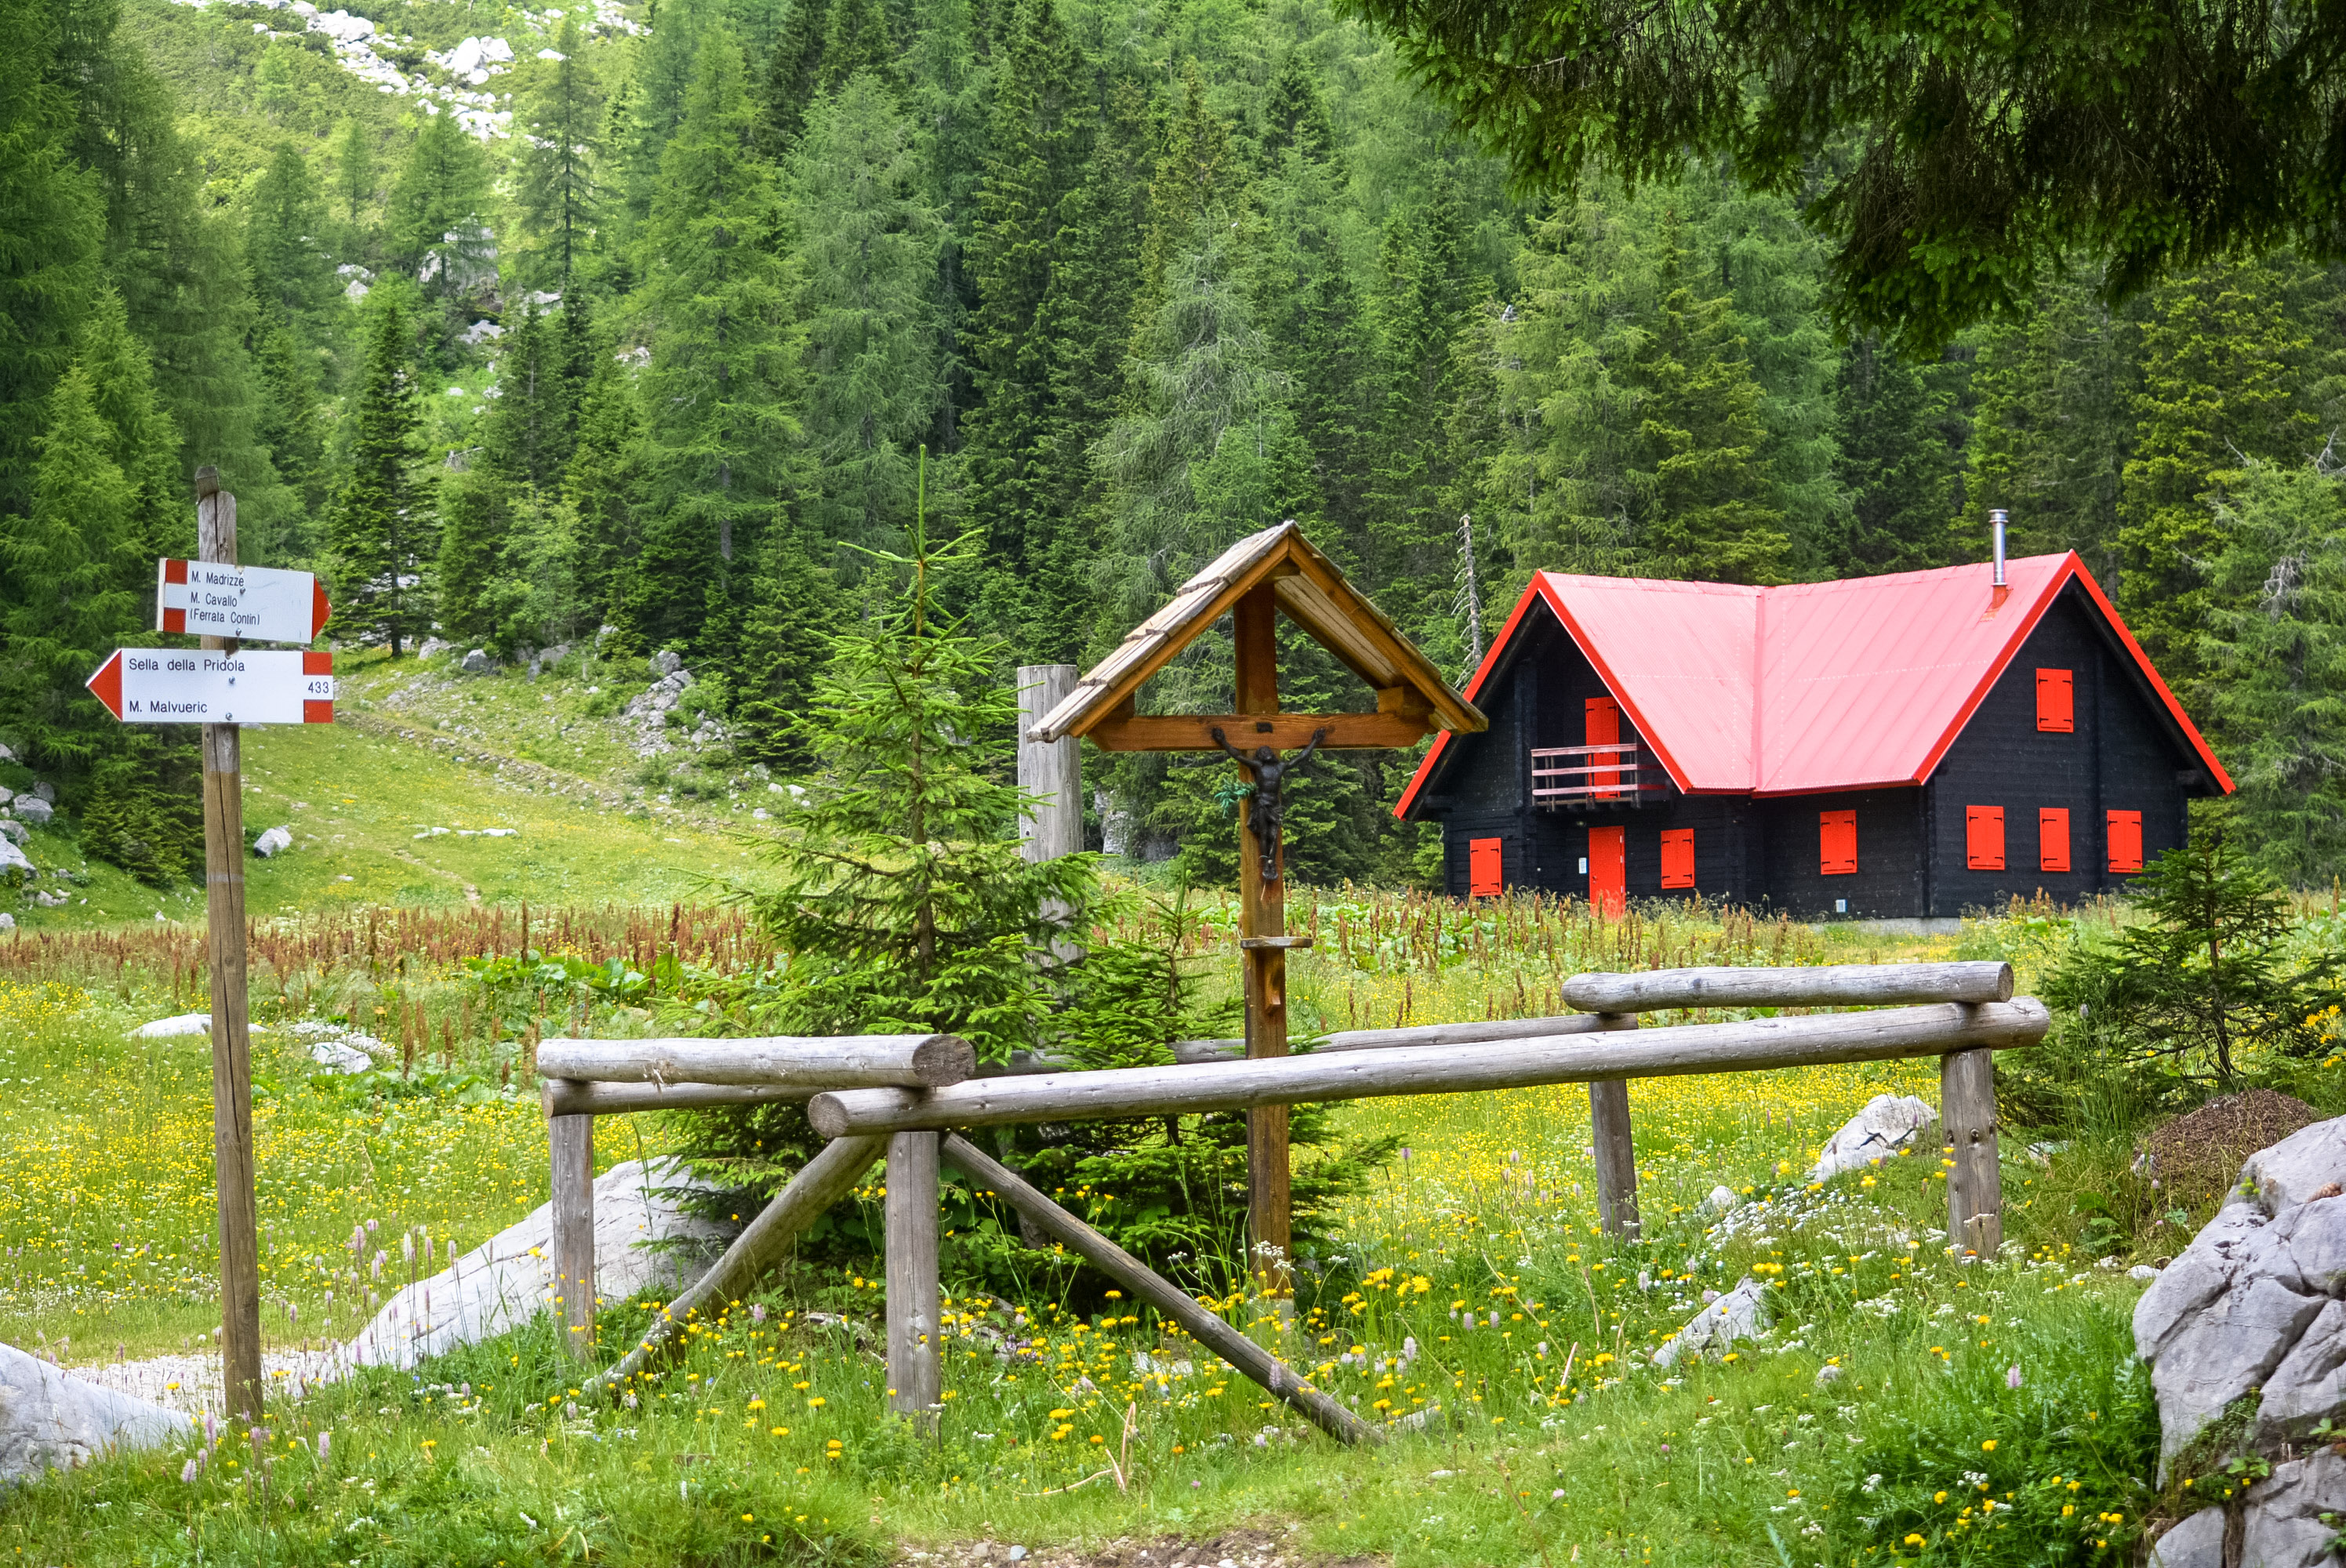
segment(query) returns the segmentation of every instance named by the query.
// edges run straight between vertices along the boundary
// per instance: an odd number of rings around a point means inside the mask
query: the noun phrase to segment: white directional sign
[[[333,722],[334,682],[332,654],[285,650],[225,652],[160,649],[117,649],[86,685],[119,720],[133,723],[296,724]]]
[[[158,631],[257,640],[309,643],[321,633],[332,608],[313,573],[163,558],[158,563]]]

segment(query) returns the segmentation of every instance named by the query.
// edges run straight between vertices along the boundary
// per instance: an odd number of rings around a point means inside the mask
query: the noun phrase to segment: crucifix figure
[[[1308,745],[1290,758],[1282,759],[1271,746],[1259,746],[1250,756],[1231,745],[1219,726],[1209,732],[1219,746],[1253,779],[1255,787],[1248,815],[1248,828],[1256,837],[1260,852],[1262,880],[1267,883],[1280,881],[1279,852],[1283,817],[1283,785],[1289,774],[1307,764],[1330,730],[1325,727],[1315,730]]]

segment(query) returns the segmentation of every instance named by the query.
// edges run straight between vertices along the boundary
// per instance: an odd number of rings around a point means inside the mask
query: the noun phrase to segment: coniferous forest
[[[2078,550],[2227,759],[2270,871],[2326,883],[2346,860],[2346,534],[2334,436],[2346,414],[2346,271],[2272,253],[2120,290],[2087,263],[2045,272],[2025,300],[1928,351],[1847,328],[1799,194],[1756,194],[1724,163],[1687,158],[1671,177],[1525,190],[1460,133],[1366,21],[1321,0],[677,0],[536,11],[446,0],[369,0],[344,12],[220,0],[0,0],[0,741],[56,782],[90,851],[158,878],[194,863],[190,741],[114,725],[81,685],[111,647],[150,639],[154,557],[193,550],[192,471],[212,464],[239,498],[243,559],[326,575],[338,643],[410,657],[430,637],[509,660],[561,643],[634,658],[673,648],[710,688],[742,763],[801,769],[794,728],[833,631],[877,597],[923,491],[931,535],[970,540],[940,591],[1003,664],[1093,660],[1236,536],[1291,516],[1444,667],[1462,677],[1535,568],[1780,583],[1981,559],[1988,506],[2010,510],[2015,553]],[[1314,881],[1423,881],[1432,846],[1388,814],[1413,756],[1348,752],[1317,765],[1290,819],[1297,873]],[[1100,842],[1219,879],[1235,865],[1224,769],[1130,755],[1091,764]],[[1228,649],[1204,645],[1158,684],[1171,705],[1227,704]],[[1293,703],[1354,704],[1342,668],[1298,644]]]

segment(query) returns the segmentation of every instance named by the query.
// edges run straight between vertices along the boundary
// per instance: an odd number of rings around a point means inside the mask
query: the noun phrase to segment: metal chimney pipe
[[[2008,519],[2006,510],[1990,509],[1988,515],[1991,525],[1993,544],[1993,585],[1999,588],[2006,586],[2006,531]]]

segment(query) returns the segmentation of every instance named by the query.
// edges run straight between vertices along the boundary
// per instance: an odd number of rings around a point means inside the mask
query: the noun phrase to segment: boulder
[[[189,1431],[189,1420],[168,1410],[85,1381],[13,1347],[0,1344],[0,1475],[11,1479],[34,1478],[47,1469],[76,1467],[111,1450],[164,1444]]]
[[[11,871],[20,871],[27,877],[35,874],[35,867],[29,858],[12,837],[0,836],[0,878]]]
[[[1653,1353],[1653,1362],[1668,1368],[1685,1355],[1714,1348],[1723,1350],[1735,1340],[1754,1339],[1768,1329],[1770,1319],[1765,1298],[1765,1287],[1748,1275],[1730,1291],[1708,1305]]]
[[[29,830],[26,824],[11,817],[0,817],[0,836],[12,843],[21,845],[29,838]]]
[[[131,1032],[131,1037],[144,1039],[181,1037],[194,1035],[209,1035],[210,1018],[209,1013],[189,1013],[150,1022]]]
[[[418,659],[427,659],[450,651],[454,646],[443,637],[428,636],[416,649]]]
[[[460,668],[464,673],[476,675],[488,673],[494,667],[484,650],[477,647],[468,651],[464,657],[460,664]]]
[[[307,1048],[313,1062],[336,1073],[348,1075],[367,1072],[373,1066],[372,1059],[364,1052],[339,1039],[323,1039],[311,1042]]]
[[[46,826],[54,818],[54,803],[36,794],[31,796],[19,795],[11,804],[11,813],[19,820],[34,827]]]
[[[1916,1144],[1938,1121],[1937,1113],[1928,1103],[1917,1097],[1884,1095],[1875,1096],[1828,1140],[1806,1179],[1811,1183],[1823,1183],[1846,1173],[1864,1168]]]
[[[53,806],[56,799],[55,787],[44,779],[34,783],[30,792],[35,799]]]
[[[557,1293],[553,1269],[551,1209],[548,1204],[457,1259],[451,1268],[398,1291],[345,1349],[355,1364],[410,1367],[420,1359],[518,1328],[549,1307]],[[655,1160],[617,1165],[595,1182],[596,1289],[608,1302],[650,1288],[668,1295],[700,1273],[729,1237],[728,1229],[683,1212],[671,1189],[700,1186],[679,1162]]]
[[[281,825],[269,828],[257,837],[254,845],[255,852],[263,858],[271,858],[291,847],[292,838],[289,827]]]
[[[13,915],[4,912],[0,912],[0,932],[10,932],[15,929],[15,921]]]
[[[650,669],[656,677],[663,678],[675,675],[682,668],[683,663],[681,655],[672,649],[663,649],[650,656],[648,662]]]
[[[2320,1514],[2346,1512],[2346,1460],[2324,1447],[2304,1451],[2324,1422],[2346,1427],[2346,1117],[2313,1125],[2249,1157],[2235,1196],[2151,1283],[2136,1307],[2133,1324],[2137,1354],[2149,1362],[2161,1424],[2160,1483],[2185,1460],[2196,1474],[2213,1471],[2239,1455],[2257,1455],[2273,1463],[2272,1475],[2226,1507],[2196,1513],[2161,1537],[2151,1561],[2167,1568],[2224,1568],[2227,1532],[2239,1547],[2231,1563],[2271,1568],[2323,1563],[2339,1527],[2320,1523]]]

